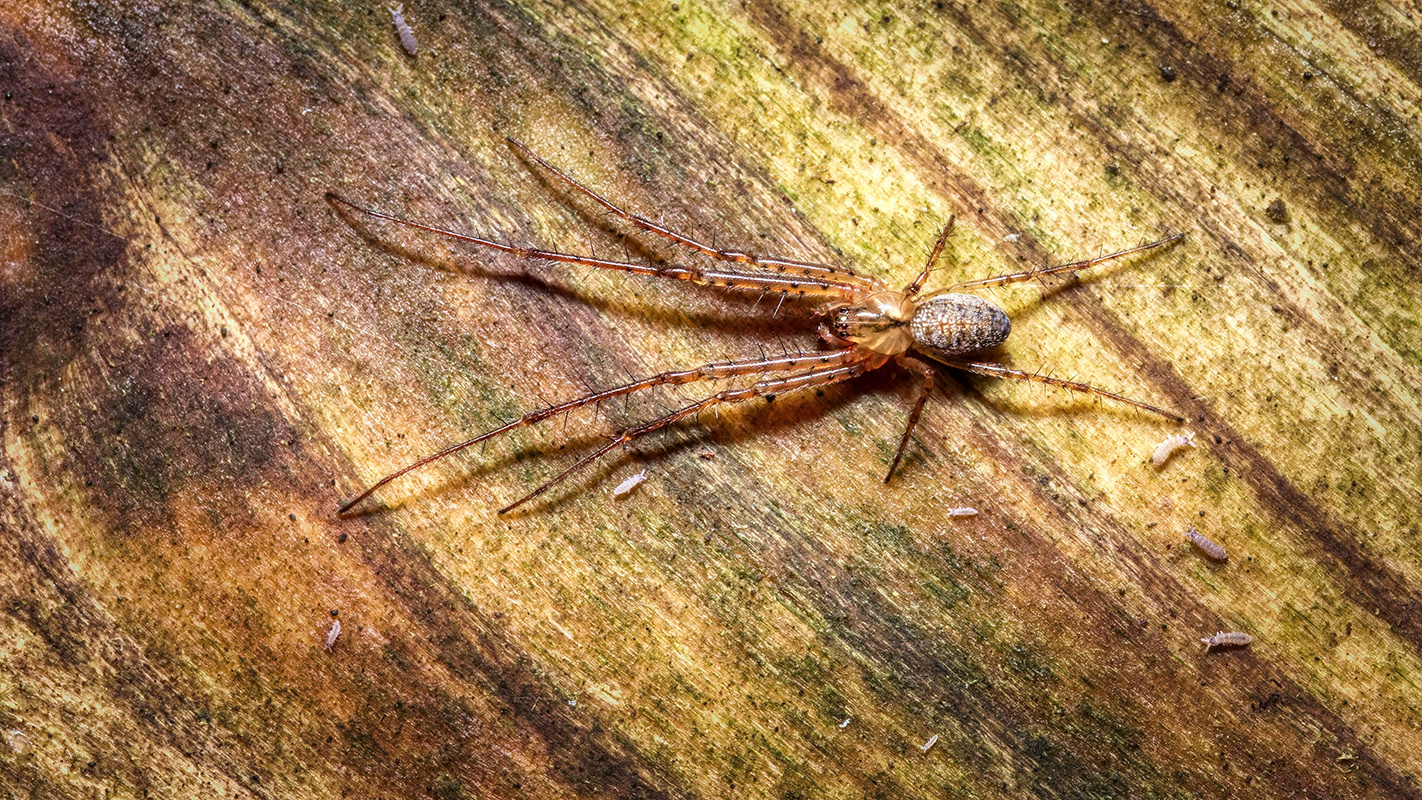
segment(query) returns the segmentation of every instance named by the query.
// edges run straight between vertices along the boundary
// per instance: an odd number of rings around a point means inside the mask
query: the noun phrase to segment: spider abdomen
[[[910,329],[915,346],[949,355],[962,355],[992,348],[1004,342],[1010,332],[1011,323],[1006,313],[993,302],[973,295],[951,293],[933,297],[919,304],[910,321]]]

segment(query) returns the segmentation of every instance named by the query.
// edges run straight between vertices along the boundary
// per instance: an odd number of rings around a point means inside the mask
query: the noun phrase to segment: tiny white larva
[[[979,513],[975,508],[969,507],[961,507],[957,508],[950,508],[946,510],[945,515],[949,517],[966,517],[975,516]]]
[[[328,652],[332,651],[338,637],[341,631],[341,625],[339,619],[334,619],[326,637],[326,648]]]
[[[1194,435],[1191,431],[1187,433],[1170,436],[1156,446],[1152,458],[1153,464],[1158,468],[1164,465],[1175,451],[1187,446],[1194,447]]]
[[[403,16],[403,3],[394,8],[386,8],[392,15],[393,22],[403,48],[412,56],[416,55],[417,49],[417,42],[412,30]]]
[[[937,742],[939,738],[938,734],[933,734],[924,744],[920,746],[920,750],[926,754]]]
[[[619,484],[613,491],[613,498],[620,497],[629,493],[646,480],[646,470],[642,471],[631,476]]]
[[[1206,653],[1215,648],[1239,648],[1247,646],[1252,642],[1252,638],[1249,634],[1241,632],[1217,632],[1214,636],[1202,638],[1200,641],[1206,645]]]
[[[1228,560],[1228,554],[1224,547],[1201,534],[1192,527],[1189,531],[1184,534],[1185,538],[1207,556],[1214,560],[1223,562]]]
[[[18,755],[23,754],[30,745],[32,741],[30,737],[22,730],[18,729],[10,729],[3,732],[3,737],[7,745]]]

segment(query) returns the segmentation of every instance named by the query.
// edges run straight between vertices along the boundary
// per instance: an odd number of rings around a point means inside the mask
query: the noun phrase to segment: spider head
[[[896,355],[909,349],[914,344],[908,327],[916,304],[902,293],[894,291],[881,291],[869,295],[858,301],[832,306],[825,312],[827,319],[823,329],[828,340],[854,343],[874,352],[886,355]]]

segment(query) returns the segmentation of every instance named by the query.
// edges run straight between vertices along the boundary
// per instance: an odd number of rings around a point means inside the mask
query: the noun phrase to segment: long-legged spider
[[[1175,242],[1183,233],[1111,254],[1075,262],[963,282],[920,296],[920,292],[937,263],[955,223],[951,215],[918,277],[900,291],[889,289],[881,280],[835,266],[711,247],[616,205],[510,137],[509,143],[522,155],[625,222],[727,265],[713,269],[677,264],[653,265],[604,259],[500,243],[401,218],[359,206],[330,191],[325,197],[363,214],[528,259],[551,261],[689,282],[704,286],[792,297],[817,296],[831,298],[815,314],[825,349],[712,363],[686,370],[665,372],[544,408],[419,460],[381,479],[339,509],[345,514],[384,485],[412,471],[510,431],[596,403],[659,386],[676,386],[705,381],[754,378],[752,383],[718,392],[624,431],[498,513],[506,513],[539,496],[580,469],[638,438],[724,404],[846,381],[893,362],[921,376],[919,389],[885,482],[889,481],[899,464],[934,383],[935,368],[910,353],[919,353],[947,366],[987,376],[1042,383],[1107,398],[1183,422],[1179,414],[1083,383],[1014,369],[975,357],[1005,342],[1012,324],[1004,310],[989,300],[954,290],[991,287],[1069,273]]]

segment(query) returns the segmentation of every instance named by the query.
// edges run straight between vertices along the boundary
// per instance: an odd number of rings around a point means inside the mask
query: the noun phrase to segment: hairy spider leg
[[[795,274],[810,277],[830,277],[836,280],[859,284],[866,292],[879,291],[886,287],[877,279],[861,275],[846,268],[823,264],[721,249],[705,244],[618,206],[538,155],[531,149],[512,137],[506,137],[508,142],[527,158],[547,170],[559,179],[615,215],[635,226],[718,260],[751,265],[758,269],[785,274]]]
[[[953,229],[955,221],[955,216],[951,215],[942,233],[937,241],[925,266],[915,280],[903,292],[907,297],[912,298],[921,290],[929,275],[935,268],[940,256]]]
[[[854,378],[885,362],[878,361],[875,354],[861,348],[854,348],[850,351],[854,360],[847,364],[836,364],[813,368],[797,375],[761,380],[748,387],[726,390],[693,403],[664,416],[627,429],[611,441],[580,460],[517,501],[501,509],[498,513],[507,513],[538,497],[570,476],[607,454],[640,437],[726,403],[743,402],[757,397],[810,387],[828,385]]]
[[[1066,264],[987,278],[972,280],[954,284],[943,291],[955,291],[960,289],[998,286],[1010,283],[1026,281],[1046,276],[1072,272],[1088,268],[1092,266],[1166,245],[1183,238],[1185,234],[1182,232],[1153,242],[1118,252]]]
[[[901,354],[895,357],[896,363],[905,368],[918,373],[921,378],[919,391],[902,437],[892,463],[884,479],[885,483],[889,483],[900,462],[911,437],[911,434],[918,422],[935,382],[935,370],[925,362],[907,355]]]
[[[808,294],[830,295],[851,300],[862,295],[864,289],[854,284],[813,277],[771,275],[729,270],[710,270],[674,264],[655,266],[630,262],[608,260],[535,248],[529,248],[492,241],[409,220],[360,206],[328,190],[326,198],[366,215],[528,259],[553,261],[660,278],[683,280],[699,285],[725,289],[781,293],[798,297]]]
[[[1164,409],[1092,386],[1088,384],[1009,368],[1000,364],[957,360],[945,360],[949,365],[967,371],[987,376],[1024,381],[1036,382],[1085,393],[1113,400],[1155,413],[1178,422],[1186,422],[1185,418],[1176,412]]]
[[[773,357],[752,358],[707,364],[687,370],[665,372],[639,379],[620,386],[595,392],[527,414],[504,425],[434,453],[384,477],[341,507],[337,513],[345,514],[388,483],[424,466],[513,430],[568,412],[610,399],[631,394],[658,386],[677,385],[778,372],[826,368],[862,358],[852,347],[841,350],[802,352]]]

